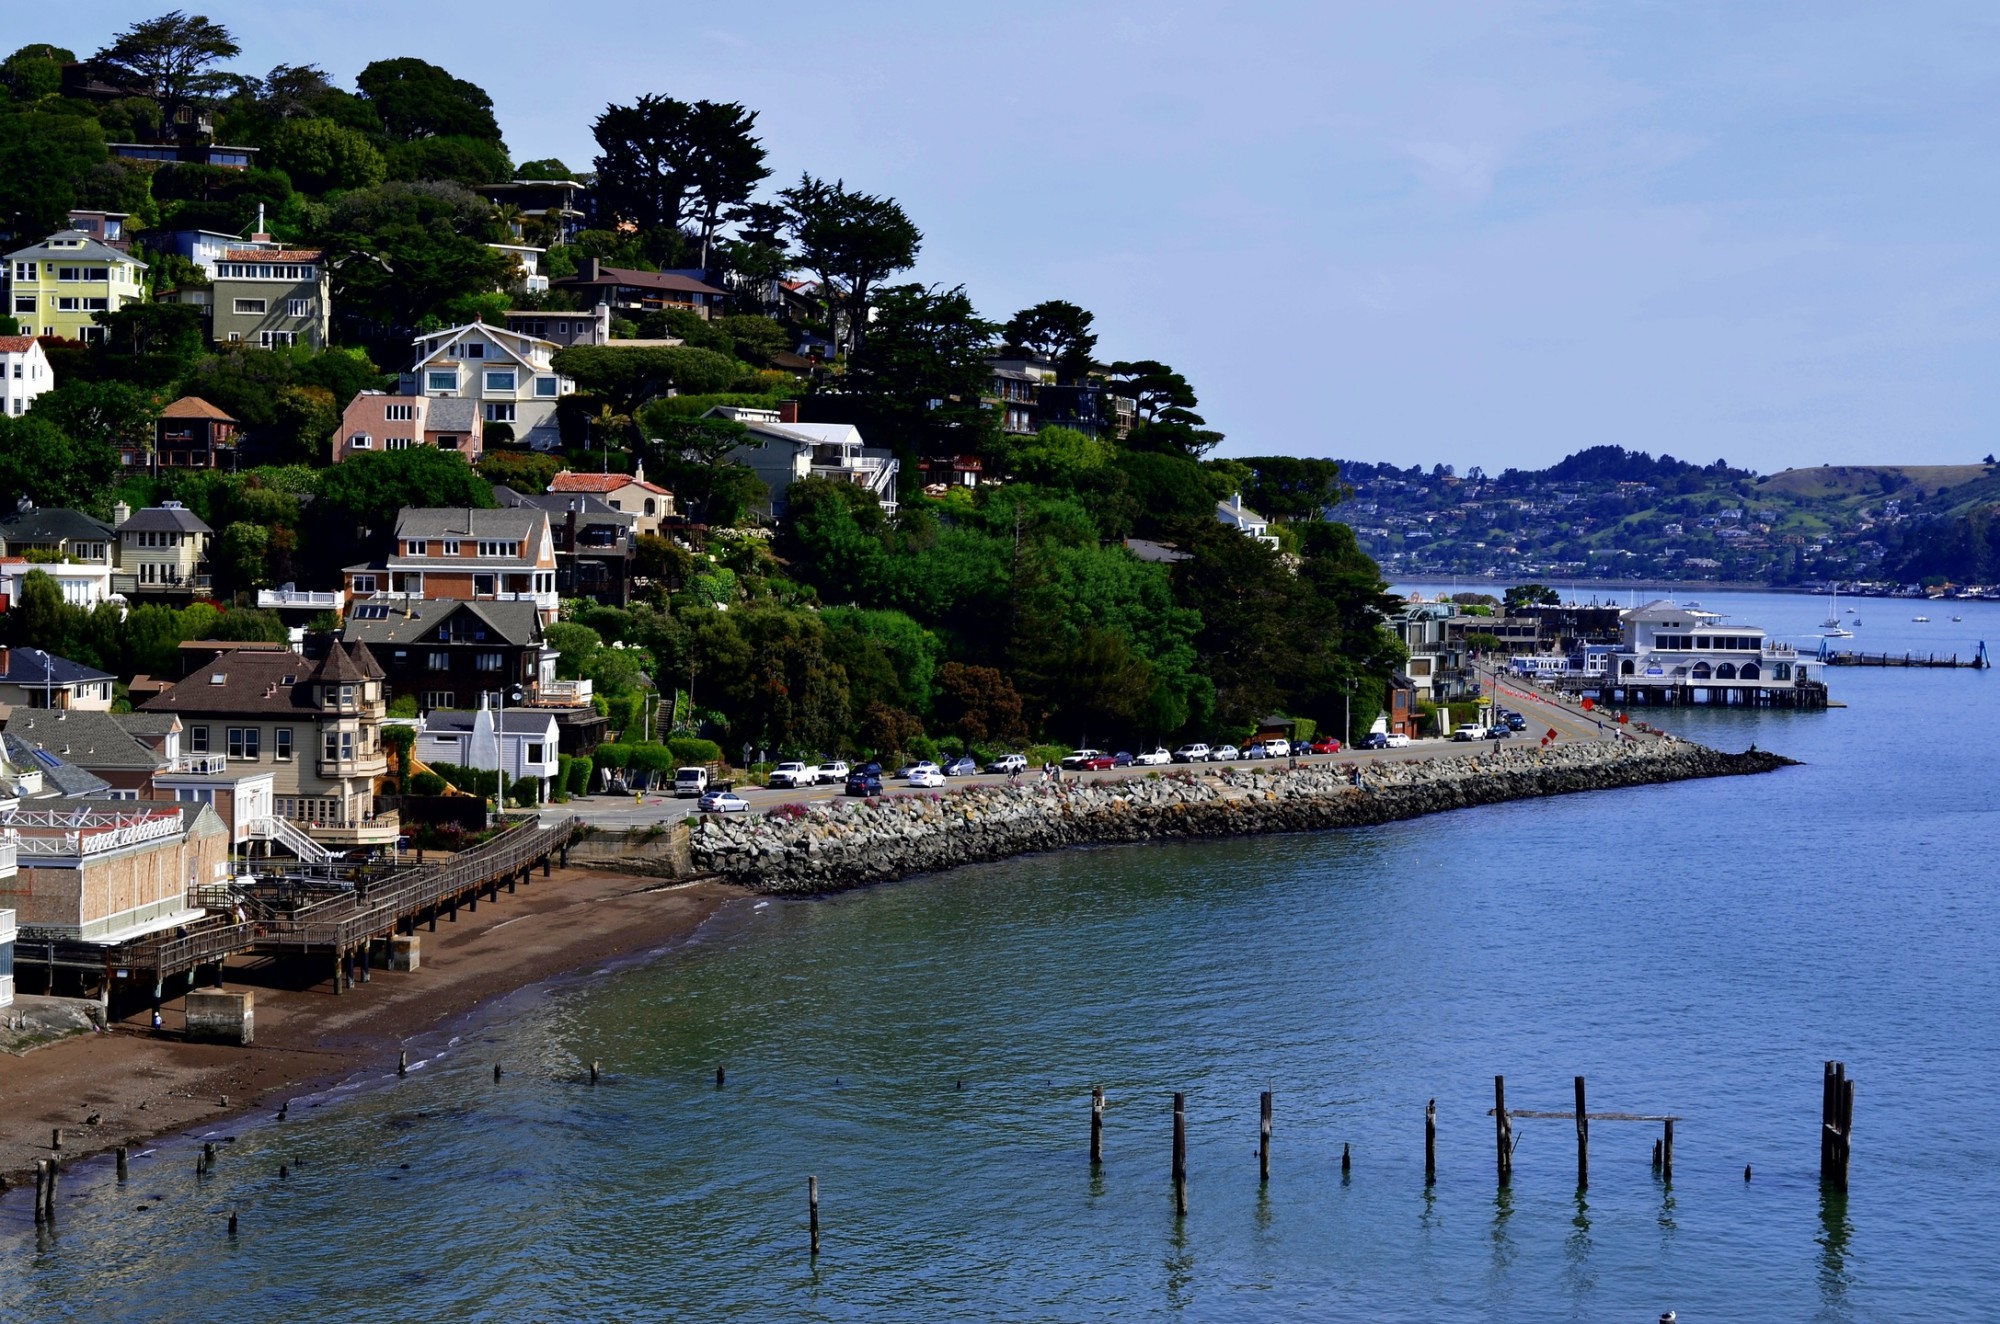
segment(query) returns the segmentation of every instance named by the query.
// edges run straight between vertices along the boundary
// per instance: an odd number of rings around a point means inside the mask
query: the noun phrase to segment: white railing
[[[323,864],[332,861],[333,853],[287,819],[274,815],[254,820],[249,826],[249,834],[253,839],[274,842],[308,864]]]
[[[18,859],[18,850],[17,841],[10,832],[4,839],[0,839],[0,877],[11,877],[17,873]],[[6,922],[12,918],[12,911],[0,911],[0,916],[5,916],[0,921],[0,930],[4,930],[10,925]]]
[[[174,835],[181,829],[181,814],[172,811],[125,814],[86,811],[18,810],[6,818],[7,825],[16,831],[19,853],[35,857],[82,858]]]
[[[282,588],[258,590],[257,605],[260,609],[294,608],[338,611],[345,605],[346,593],[342,590],[313,591]]]
[[[588,679],[560,680],[543,683],[534,687],[531,706],[578,707],[590,705],[593,695],[593,682]]]
[[[227,772],[227,757],[223,754],[181,754],[172,759],[164,771],[168,774],[221,775]]]

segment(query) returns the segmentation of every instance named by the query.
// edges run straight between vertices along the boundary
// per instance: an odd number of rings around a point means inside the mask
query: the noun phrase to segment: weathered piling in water
[[[502,1079],[503,1073],[503,1068],[501,1063],[496,1062],[493,1067],[493,1080],[497,1083]]]
[[[1589,1128],[1586,1107],[1586,1078],[1579,1074],[1574,1079],[1575,1121],[1577,1140],[1578,1190],[1587,1189],[1589,1180]]]
[[[1428,1102],[1425,1112],[1425,1181],[1427,1186],[1435,1184],[1436,1180],[1436,1108],[1435,1097]]]
[[[116,1174],[117,1180],[122,1183],[128,1179],[129,1174],[127,1146],[121,1145],[115,1149]]]
[[[715,1086],[719,1089],[724,1087],[726,1078],[724,1066],[718,1065],[715,1074]]]
[[[1670,1184],[1672,1180],[1673,1170],[1674,1118],[1665,1118],[1661,1147],[1662,1158],[1661,1169],[1663,1180]]]
[[[1260,1184],[1267,1184],[1270,1176],[1270,1154],[1273,1126],[1273,1093],[1267,1090],[1260,1093],[1260,1137],[1259,1156]]]
[[[817,1176],[809,1176],[808,1183],[810,1255],[816,1258],[820,1251],[819,1195]]]
[[[49,1160],[37,1159],[34,1165],[35,1184],[34,1205],[34,1221],[38,1226],[46,1221],[48,1174]]]
[[[1176,1092],[1173,1096],[1173,1123],[1172,1176],[1177,1214],[1184,1216],[1187,1212],[1186,1171],[1186,1118],[1184,1093]]]
[[[1827,1061],[1823,1076],[1820,1173],[1822,1182],[1830,1183],[1842,1190],[1847,1189],[1848,1181],[1855,1082],[1847,1077],[1844,1062]]]
[[[589,1078],[592,1085],[598,1084],[600,1077],[600,1061],[593,1059],[590,1065]]]
[[[1102,1156],[1103,1119],[1105,1104],[1105,1093],[1103,1085],[1093,1086],[1091,1105],[1090,1148],[1090,1163],[1093,1168],[1102,1166]]]
[[[399,1050],[399,1057],[397,1067],[397,1073],[398,1077],[406,1077],[408,1073],[408,1063],[407,1050]]]
[[[1506,1108],[1504,1075],[1496,1075],[1494,1079],[1495,1105],[1497,1181],[1501,1187],[1510,1185],[1512,1166],[1512,1139],[1511,1124]]]

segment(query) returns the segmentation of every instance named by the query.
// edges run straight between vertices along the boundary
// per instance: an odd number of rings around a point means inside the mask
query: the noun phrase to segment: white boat
[[[1849,623],[1853,626],[1859,626],[1864,623],[1860,617],[1857,616]]]
[[[1846,633],[1841,627],[1841,621],[1837,601],[1837,589],[1830,590],[1829,603],[1829,617],[1822,622],[1822,629],[1828,631],[1831,637],[1845,637]]]
[[[1959,615],[1954,614],[1951,618],[1953,622],[1961,622],[1963,618]]]
[[[1822,636],[1828,638],[1853,638],[1853,631],[1839,626],[1837,623],[1829,627],[1824,627],[1821,632]]]
[[[1929,623],[1929,616],[1919,615],[1913,617],[1912,620],[1915,623]]]

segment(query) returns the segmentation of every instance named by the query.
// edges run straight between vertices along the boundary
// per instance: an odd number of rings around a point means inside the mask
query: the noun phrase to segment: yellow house
[[[19,322],[23,336],[56,336],[80,342],[102,339],[105,330],[94,321],[94,313],[114,311],[145,296],[143,273],[147,265],[80,230],[65,230],[6,256],[7,294],[5,307]]]

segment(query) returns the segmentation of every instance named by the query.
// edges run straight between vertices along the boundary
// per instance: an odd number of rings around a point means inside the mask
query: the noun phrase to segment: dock
[[[1819,659],[1824,665],[1866,667],[1963,669],[1984,670],[1993,667],[1983,640],[1972,656],[1963,658],[1956,652],[1946,656],[1931,653],[1919,654],[1908,652],[1902,654],[1846,652],[1823,649]]]

